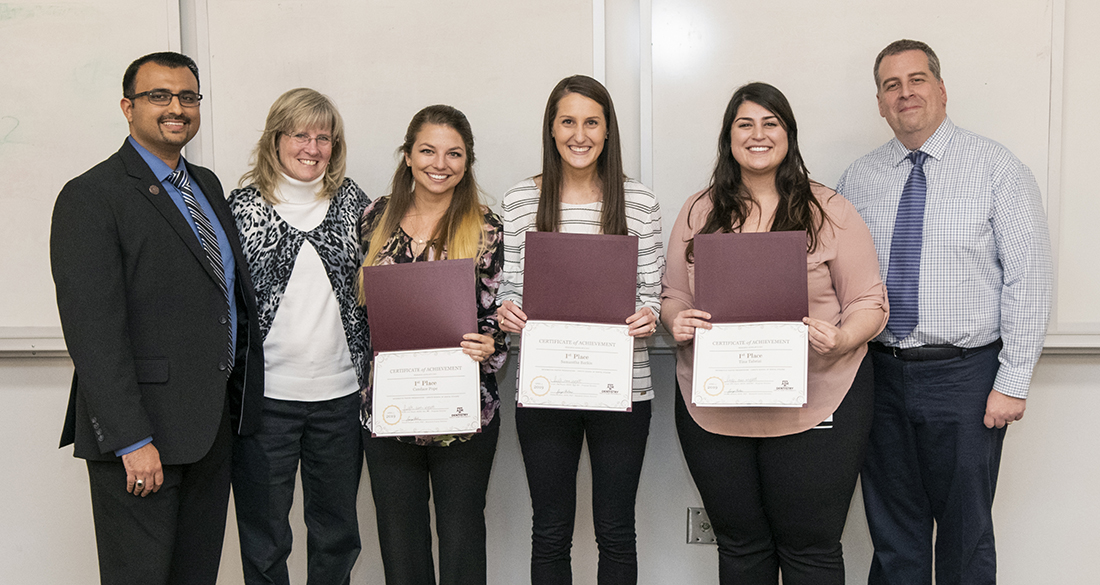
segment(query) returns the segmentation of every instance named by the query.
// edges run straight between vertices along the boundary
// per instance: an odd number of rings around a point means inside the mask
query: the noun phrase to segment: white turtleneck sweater
[[[358,390],[358,383],[340,316],[340,308],[328,276],[315,248],[306,240],[302,245],[296,259],[285,291],[264,344],[266,370],[265,375],[265,396],[273,399],[303,401],[322,401],[346,396]],[[275,194],[280,203],[274,205],[275,212],[293,229],[308,232],[318,227],[328,212],[331,199],[318,197],[324,176],[307,183],[283,175]]]

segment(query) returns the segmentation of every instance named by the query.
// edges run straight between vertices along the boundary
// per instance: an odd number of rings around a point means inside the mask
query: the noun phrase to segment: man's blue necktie
[[[923,221],[926,198],[926,180],[923,165],[928,155],[920,150],[911,152],[908,157],[914,165],[903,188],[892,236],[886,284],[890,306],[890,315],[887,327],[900,341],[907,337],[917,325],[919,318],[919,284]]]

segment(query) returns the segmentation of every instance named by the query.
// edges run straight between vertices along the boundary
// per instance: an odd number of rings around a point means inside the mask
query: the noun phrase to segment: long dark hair
[[[430,243],[436,258],[440,258],[445,248],[449,259],[478,257],[485,247],[482,227],[483,217],[478,188],[473,169],[475,161],[473,134],[469,121],[462,112],[448,105],[433,105],[420,110],[410,121],[403,143],[398,150],[401,154],[394,174],[389,201],[378,226],[364,244],[366,255],[363,265],[369,266],[375,263],[385,244],[397,229],[414,200],[413,193],[415,182],[411,168],[405,163],[405,156],[410,155],[418,134],[425,125],[441,125],[455,130],[461,136],[466,152],[466,166],[464,176],[456,186],[448,209],[438,223]]]
[[[608,133],[603,149],[597,160],[597,174],[602,184],[601,230],[603,234],[627,235],[625,204],[624,177],[618,125],[614,107],[610,94],[599,81],[585,75],[575,75],[561,80],[551,92],[545,110],[543,128],[543,159],[540,196],[536,217],[536,230],[543,232],[558,231],[560,220],[561,188],[563,181],[562,160],[552,133],[559,102],[566,94],[575,93],[593,100],[602,107]]]
[[[706,197],[712,202],[713,207],[699,233],[730,232],[743,225],[751,210],[752,200],[743,183],[740,164],[732,157],[731,132],[739,107],[746,102],[752,102],[764,108],[777,117],[787,134],[788,144],[787,154],[776,171],[775,186],[781,198],[770,231],[788,231],[805,230],[807,234],[807,250],[812,253],[816,249],[819,232],[827,218],[824,209],[812,192],[809,174],[800,153],[797,141],[797,126],[790,104],[780,90],[766,83],[754,82],[742,86],[735,91],[725,111],[718,141],[718,157],[711,181],[703,197],[697,198],[696,203]],[[686,261],[693,262],[693,240],[686,248]]]

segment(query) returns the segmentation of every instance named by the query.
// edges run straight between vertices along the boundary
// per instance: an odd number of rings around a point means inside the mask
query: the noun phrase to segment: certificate
[[[461,348],[380,352],[375,356],[374,370],[372,435],[377,436],[397,436],[459,434],[479,432],[481,421],[480,385],[478,363],[463,352]]]
[[[806,402],[807,390],[808,327],[800,322],[715,323],[712,329],[697,328],[695,332],[692,395],[693,405],[701,407],[722,406],[802,407]]]
[[[632,404],[633,356],[634,339],[628,335],[629,326],[553,321],[528,320],[523,330],[519,364],[519,380],[517,394],[519,406],[595,410],[630,411]]]

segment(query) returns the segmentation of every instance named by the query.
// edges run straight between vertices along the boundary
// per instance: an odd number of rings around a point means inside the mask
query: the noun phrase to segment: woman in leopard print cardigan
[[[260,432],[235,440],[232,476],[245,579],[246,583],[287,583],[286,557],[290,554],[292,538],[288,516],[292,504],[297,470],[301,464],[310,582],[346,583],[361,547],[355,506],[362,466],[358,393],[367,377],[365,356],[368,345],[366,319],[355,295],[355,275],[361,260],[358,243],[358,220],[370,199],[344,172],[346,154],[341,117],[330,99],[309,88],[287,91],[272,106],[250,170],[240,182],[249,186],[232,192],[230,200],[256,292],[265,356],[265,398]]]

